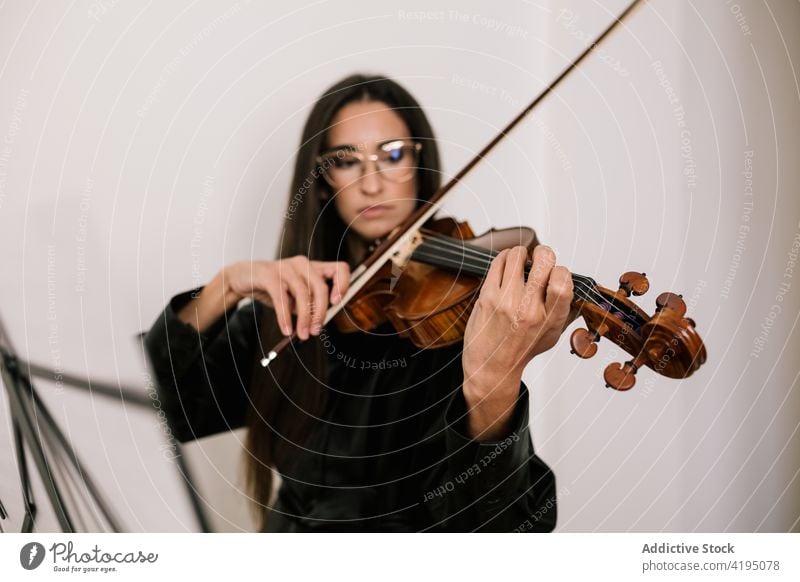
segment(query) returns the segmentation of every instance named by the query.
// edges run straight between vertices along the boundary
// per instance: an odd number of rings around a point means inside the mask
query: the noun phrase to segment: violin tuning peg
[[[587,359],[595,355],[598,349],[597,342],[600,338],[598,334],[583,328],[579,328],[572,332],[570,339],[571,348],[571,353],[577,355],[582,358]]]
[[[633,362],[626,362],[625,364],[613,363],[609,364],[605,369],[604,374],[604,379],[607,387],[613,388],[619,391],[626,391],[632,388],[635,384],[636,380],[635,376],[637,369]]]
[[[638,296],[642,295],[649,290],[649,283],[645,273],[639,273],[630,271],[623,274],[619,279],[620,289],[627,296],[633,295]]]
[[[686,312],[686,305],[681,296],[670,292],[666,292],[659,295],[656,300],[656,311],[659,312],[665,309],[673,310],[678,316],[683,317]]]

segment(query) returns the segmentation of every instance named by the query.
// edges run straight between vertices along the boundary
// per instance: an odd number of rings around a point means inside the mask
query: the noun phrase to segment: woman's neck
[[[353,266],[361,264],[367,255],[369,243],[351,230],[345,236],[347,248],[350,260]]]
[[[383,237],[373,240],[366,240],[351,230],[345,236],[345,244],[347,247],[347,251],[350,255],[350,259],[354,266],[359,265],[372,253],[385,238]]]
[[[345,243],[352,265],[356,266],[362,263],[377,247],[381,243],[385,240],[386,236],[371,240],[366,240],[351,230],[345,236]]]

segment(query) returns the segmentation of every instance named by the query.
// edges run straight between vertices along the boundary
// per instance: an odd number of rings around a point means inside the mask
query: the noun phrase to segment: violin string
[[[464,269],[464,267],[469,265],[463,261],[461,261],[447,257],[442,257],[441,255],[428,253],[424,251],[414,251],[414,258],[427,262],[437,263],[441,266],[449,266],[458,269]],[[595,299],[589,293],[589,289],[584,284],[579,282],[575,288],[575,294],[582,299],[593,304],[598,305]],[[466,269],[472,274],[485,274],[485,270],[482,266],[473,270]]]
[[[499,253],[488,249],[472,245],[461,240],[424,229],[420,229],[425,236],[425,242],[414,251],[414,256],[421,258],[426,248],[435,251],[440,251],[458,256],[458,260],[449,259],[448,264],[452,267],[471,267],[479,274],[485,275],[492,260]],[[634,327],[639,327],[643,324],[637,314],[626,313],[627,309],[606,298],[597,291],[594,282],[591,278],[572,273],[575,289],[579,290],[578,297],[605,310],[611,305],[618,310],[620,315]],[[443,258],[434,252],[424,257],[430,260],[440,260]],[[526,274],[528,274],[530,265],[526,265]]]
[[[427,248],[432,248],[437,246],[443,250],[447,250],[447,247],[460,250],[459,256],[465,257],[465,264],[469,264],[476,267],[481,270],[481,274],[485,275],[491,260],[495,258],[498,253],[493,251],[465,243],[457,239],[453,239],[436,233],[431,237],[429,237]],[[572,278],[585,284],[590,288],[594,286],[594,281],[584,276],[572,273]],[[469,260],[469,256],[478,259],[478,263]],[[529,265],[526,265],[526,276],[529,272]],[[601,295],[597,295],[599,298],[604,299]]]
[[[498,253],[481,247],[477,247],[468,243],[436,233],[428,240],[428,248],[433,249],[438,246],[437,250],[448,251],[448,246],[451,250],[456,248],[462,251],[458,256],[464,256],[463,250],[468,250],[468,254],[472,255],[472,260],[468,257],[463,260],[463,264],[472,266],[484,276],[491,261]],[[637,314],[633,315],[626,313],[626,308],[607,299],[597,291],[593,280],[582,275],[572,274],[572,278],[577,287],[583,287],[584,291],[581,298],[607,311],[607,306],[610,305],[616,308],[621,316],[627,320],[634,327],[640,327],[643,323]],[[439,258],[435,254],[428,257],[434,259]],[[474,258],[480,257],[477,263]],[[526,274],[530,271],[526,266]],[[460,264],[456,262],[453,266]]]
[[[432,233],[428,238],[428,242],[440,243],[444,246],[447,246],[465,251],[473,256],[489,262],[500,253],[494,251],[466,243],[464,241],[450,237],[424,229],[420,229],[425,233]],[[595,283],[592,279],[575,273],[571,273],[572,278],[580,281],[593,288]],[[596,296],[604,300],[606,299],[598,293]],[[485,266],[481,262],[480,267]],[[526,264],[526,268],[530,266]],[[429,245],[429,247],[436,245]]]
[[[574,292],[577,297],[606,311],[610,311],[609,304],[617,309],[617,315],[621,317],[635,329],[640,328],[643,323],[638,317],[627,313],[617,305],[611,303],[598,293],[594,287],[586,282],[583,278],[579,278],[574,281]],[[414,251],[413,257],[422,261],[443,266],[448,266],[454,270],[465,270],[477,275],[485,275],[489,265],[485,262],[477,263],[473,260],[468,259],[443,257],[440,253],[427,253],[418,249]]]
[[[481,257],[482,260],[476,261],[468,257],[459,256],[459,259],[446,259],[451,267],[470,267],[474,270],[476,275],[485,275],[491,261],[488,261],[489,257],[485,256]],[[582,276],[573,277],[578,287],[585,290],[585,299],[596,303],[590,295],[593,291],[591,285],[586,282]],[[414,256],[421,258],[434,259],[438,259],[442,256],[432,253],[426,253],[424,249],[419,248],[414,252]]]
[[[571,275],[575,284],[579,287],[582,285],[589,296],[584,299],[607,311],[609,305],[617,309],[620,315],[630,323],[634,327],[640,327],[643,323],[637,314],[628,313],[626,307],[616,304],[613,300],[609,300],[597,291],[595,282],[590,278],[573,273]],[[491,261],[500,252],[497,252],[472,245],[468,243],[439,234],[435,233],[432,239],[435,244],[434,246],[440,244],[445,247],[456,248],[469,248],[473,256],[481,257],[488,263],[482,264],[478,267],[488,269],[488,265]],[[530,265],[526,265],[525,273],[528,274]]]
[[[414,258],[427,262],[431,262],[443,266],[448,266],[466,271],[470,274],[485,274],[485,270],[482,266],[473,270],[463,268],[468,265],[465,262],[435,254],[428,253],[424,251],[414,251]],[[583,283],[579,283],[575,288],[577,294],[580,298],[597,305],[596,301],[589,295],[589,289],[585,287]]]

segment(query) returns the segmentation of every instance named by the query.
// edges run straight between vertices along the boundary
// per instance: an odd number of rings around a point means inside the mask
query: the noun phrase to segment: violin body
[[[407,338],[422,349],[446,347],[463,339],[467,323],[482,283],[482,278],[457,269],[447,270],[416,260],[410,260],[401,271],[392,261],[387,262],[357,296],[350,301],[333,320],[342,332],[369,331],[388,320],[401,337]],[[522,227],[503,229],[492,229],[477,238],[467,222],[458,222],[451,218],[442,218],[430,222],[430,230],[490,251],[498,252],[503,249],[523,245],[532,250],[538,243],[533,229]]]

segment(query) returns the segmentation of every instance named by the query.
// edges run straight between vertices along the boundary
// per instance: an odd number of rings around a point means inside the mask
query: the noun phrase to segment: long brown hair
[[[345,226],[332,203],[326,204],[323,198],[331,195],[329,185],[318,175],[316,157],[327,147],[326,134],[335,115],[346,104],[356,101],[375,101],[384,103],[398,114],[409,128],[411,137],[422,142],[416,180],[418,205],[429,199],[440,186],[440,160],[432,128],[416,100],[396,82],[386,77],[355,74],[342,80],[326,90],[313,106],[305,125],[297,155],[277,259],[303,254],[312,260],[346,260],[353,266],[344,241]],[[261,357],[281,338],[273,310],[265,308],[259,326],[259,342],[250,383],[250,397],[252,404],[246,415],[246,471],[247,489],[263,530],[266,524],[273,486],[273,470],[280,471],[290,459],[292,450],[305,441],[311,421],[322,414],[325,401],[325,355],[318,337],[294,345],[286,350],[265,369],[260,364]]]

